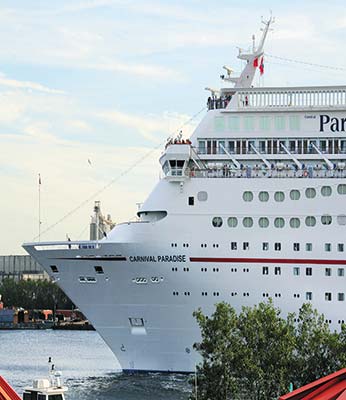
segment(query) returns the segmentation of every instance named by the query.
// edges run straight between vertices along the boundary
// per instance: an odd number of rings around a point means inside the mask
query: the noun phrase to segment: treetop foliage
[[[271,300],[252,307],[243,307],[239,315],[229,304],[224,302],[217,304],[215,312],[208,318],[199,308],[194,314],[201,331],[201,341],[193,346],[200,354],[203,360],[197,367],[198,384],[197,388],[199,400],[221,400],[234,399],[265,400],[275,399],[288,391],[291,383],[296,388],[306,384],[346,366],[346,328],[343,324],[340,332],[331,332],[323,316],[313,309],[310,303],[303,304],[297,315],[291,313],[284,319],[279,309],[274,307]],[[195,391],[190,398],[195,398]]]

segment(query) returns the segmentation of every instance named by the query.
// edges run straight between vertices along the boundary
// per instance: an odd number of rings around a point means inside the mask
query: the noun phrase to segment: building
[[[12,278],[16,280],[25,279],[48,279],[49,277],[47,273],[43,269],[31,256],[27,255],[5,255],[0,257],[0,281],[6,278]]]
[[[109,232],[114,228],[115,224],[112,220],[110,214],[107,214],[107,217],[104,217],[101,211],[101,201],[95,201],[94,208],[94,213],[91,218],[90,229],[90,240],[98,240],[106,237]]]

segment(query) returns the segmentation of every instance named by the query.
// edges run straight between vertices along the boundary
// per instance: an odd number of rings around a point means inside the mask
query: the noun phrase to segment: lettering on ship
[[[186,255],[160,255],[156,256],[150,255],[147,255],[143,256],[129,256],[129,261],[132,262],[152,262],[150,263],[157,262],[186,262]]]

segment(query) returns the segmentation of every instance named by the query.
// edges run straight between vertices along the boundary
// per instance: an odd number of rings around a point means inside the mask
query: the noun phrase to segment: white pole
[[[39,228],[39,232],[38,236],[39,240],[40,243],[41,229],[41,177],[39,173],[38,193],[38,197],[39,195],[38,201],[39,211],[38,209],[39,215],[38,222]]]

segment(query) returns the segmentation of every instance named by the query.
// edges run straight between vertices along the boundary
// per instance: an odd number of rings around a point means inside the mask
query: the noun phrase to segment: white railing
[[[235,101],[231,102],[230,109],[234,109],[235,105],[239,109],[245,110],[262,109],[307,109],[332,107],[335,108],[346,108],[346,86],[339,86],[337,87],[284,88],[273,88],[241,89],[237,90]]]

